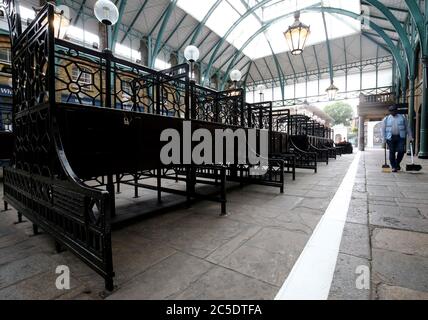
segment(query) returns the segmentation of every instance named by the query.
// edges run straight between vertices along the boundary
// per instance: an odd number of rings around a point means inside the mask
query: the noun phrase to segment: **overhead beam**
[[[246,89],[247,85],[247,82],[248,78],[250,75],[250,73],[253,62],[254,61],[250,60],[249,66],[247,70],[246,74],[244,78],[244,86]]]
[[[328,59],[330,72],[330,81],[332,85],[334,81],[334,73],[333,66],[331,49],[330,44],[326,22],[325,16],[325,12],[323,10],[321,11],[322,15],[323,23],[325,34],[327,51],[328,55]]]
[[[147,4],[149,0],[145,0],[144,2],[139,9],[137,13],[131,22],[131,23],[127,28],[127,32],[124,33],[124,35],[121,40],[120,43],[123,43],[127,36],[128,32],[130,32],[141,15]]]
[[[256,62],[254,62],[254,65],[263,82],[265,85],[266,87],[267,85],[267,83],[259,69]]]
[[[156,58],[160,50],[160,48],[165,30],[167,25],[169,21],[169,19],[176,5],[177,1],[178,0],[172,0],[169,5],[166,9],[164,13],[162,23],[159,30],[153,51],[152,57],[150,65],[153,68]]]
[[[170,34],[167,38],[162,44],[160,49],[158,50],[161,51],[164,47],[174,35],[181,26],[183,22],[184,22],[187,17],[187,14],[185,14],[180,20],[174,28],[170,33]]]
[[[405,0],[406,6],[408,7],[410,14],[412,18],[415,23],[421,45],[423,56],[428,56],[428,49],[427,32],[428,32],[425,25],[425,20],[424,15],[420,9],[420,8],[416,0]],[[425,15],[428,15],[428,12],[426,12]]]
[[[400,39],[400,43],[402,44],[404,51],[408,69],[411,77],[414,77],[415,69],[413,61],[413,50],[406,32],[401,23],[388,8],[388,7],[377,0],[366,0],[364,1],[379,10],[391,23],[398,34]]]
[[[189,35],[187,35],[185,39],[178,48],[177,51],[180,51],[185,45],[190,38],[190,44],[195,44],[195,43],[201,32],[204,26],[212,14],[221,2],[223,0],[217,0],[209,10],[203,19],[199,22],[197,24],[193,30],[191,31]]]
[[[122,22],[122,20],[124,12],[127,2],[127,0],[121,0],[120,3],[118,10],[119,12],[119,16],[118,21],[115,25],[113,29],[112,38],[110,42],[111,49],[115,48],[114,47],[115,42],[116,43],[119,31],[119,28]]]
[[[190,44],[194,45],[196,42],[203,28],[207,22],[208,20],[220,4],[223,0],[217,0],[211,7],[207,13],[204,17],[198,24],[193,33],[192,40],[191,38]]]
[[[85,7],[86,1],[88,0],[83,0],[77,12],[77,14],[75,19],[73,23],[73,25],[76,25],[78,22],[80,18],[81,14],[82,14]]]

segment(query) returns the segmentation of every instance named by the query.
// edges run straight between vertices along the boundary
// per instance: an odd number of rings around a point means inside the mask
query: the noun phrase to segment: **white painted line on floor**
[[[282,287],[274,300],[324,300],[328,299],[331,285],[333,278],[344,228],[351,199],[361,153],[358,152],[341,184],[316,228]]]

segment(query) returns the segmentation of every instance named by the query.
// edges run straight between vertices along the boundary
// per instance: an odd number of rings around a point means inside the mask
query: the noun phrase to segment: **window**
[[[137,50],[131,49],[130,47],[123,45],[119,43],[116,43],[115,46],[115,54],[126,59],[130,60],[136,62],[134,61],[140,60],[141,62],[141,53]]]
[[[126,95],[130,95],[132,94],[132,90],[131,83],[127,81],[123,80],[121,82],[121,88],[125,96],[126,93]]]
[[[11,52],[10,48],[0,48],[0,61],[10,63],[11,59]]]
[[[91,85],[93,84],[92,73],[92,72],[89,68],[73,66],[72,71],[72,81],[76,82],[85,90],[91,90],[90,84]]]

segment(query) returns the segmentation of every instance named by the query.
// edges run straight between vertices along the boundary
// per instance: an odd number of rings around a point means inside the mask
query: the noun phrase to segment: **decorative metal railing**
[[[11,28],[13,80],[13,124],[15,139],[11,167],[5,169],[4,198],[17,209],[19,218],[25,215],[36,227],[40,227],[54,237],[57,242],[68,248],[104,277],[107,290],[113,290],[113,269],[111,243],[111,226],[115,211],[115,195],[113,175],[132,175],[134,188],[143,187],[157,190],[159,201],[161,192],[173,192],[161,185],[162,178],[168,178],[169,171],[174,170],[186,183],[186,191],[178,191],[189,199],[198,197],[203,200],[207,195],[198,195],[195,188],[198,176],[222,182],[219,201],[225,209],[225,180],[279,187],[282,193],[284,188],[283,163],[281,159],[269,160],[267,173],[260,176],[251,175],[251,162],[239,166],[226,162],[214,165],[163,166],[159,157],[162,143],[158,140],[163,129],[174,128],[181,132],[184,120],[191,120],[196,128],[222,129],[238,127],[242,128],[272,129],[272,104],[253,105],[249,109],[244,103],[244,91],[240,89],[218,92],[190,83],[188,65],[179,65],[163,71],[156,71],[134,63],[117,58],[108,51],[99,52],[55,38],[54,33],[54,5],[48,4],[41,9],[25,31],[20,30],[21,23],[17,6],[14,1],[3,1]],[[84,181],[106,176],[108,182],[89,188]],[[157,186],[140,183],[139,177],[157,178]]]
[[[373,95],[391,93],[395,97],[392,86],[388,86],[386,87],[372,88],[366,89],[356,90],[344,92],[339,91],[334,101],[338,101],[352,99],[359,99],[360,95]],[[298,97],[289,99],[272,101],[274,108],[286,106],[289,107],[297,105],[302,105],[306,103],[313,104],[311,103],[325,102],[329,102],[329,97],[325,94],[320,94],[322,95],[317,95],[305,97]]]
[[[378,94],[366,94],[368,95],[361,94],[360,97],[360,104],[390,104],[395,102],[396,98],[394,93],[382,93]]]

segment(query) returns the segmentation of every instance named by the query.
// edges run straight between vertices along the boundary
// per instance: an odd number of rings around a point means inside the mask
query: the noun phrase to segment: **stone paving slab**
[[[193,283],[180,294],[174,297],[177,300],[234,300],[272,300],[279,290],[279,288],[266,283],[244,275],[238,272],[219,267],[215,267],[203,275],[200,279]]]
[[[386,284],[392,286],[397,286],[423,292],[428,292],[428,258],[412,255],[407,255],[397,252],[377,249],[373,249],[372,252],[373,257],[372,264],[372,276],[374,289],[381,284]]]
[[[383,284],[377,288],[378,299],[381,300],[428,300],[428,293],[414,290],[402,287],[394,286],[390,286]]]
[[[331,286],[329,298],[331,300],[370,300],[370,289],[358,289],[356,284],[358,275],[356,273],[358,267],[363,266],[370,267],[370,261],[367,259],[356,257],[352,255],[348,255],[340,252],[338,259],[333,281]]]
[[[386,250],[399,252],[408,255],[415,255],[428,258],[428,234],[424,233],[413,232],[400,230],[382,229],[374,229],[372,239],[372,244],[373,248]]]
[[[371,257],[370,240],[369,231],[366,225],[361,224],[347,223],[344,229],[340,250],[340,252],[346,254],[361,258],[370,259]]]

